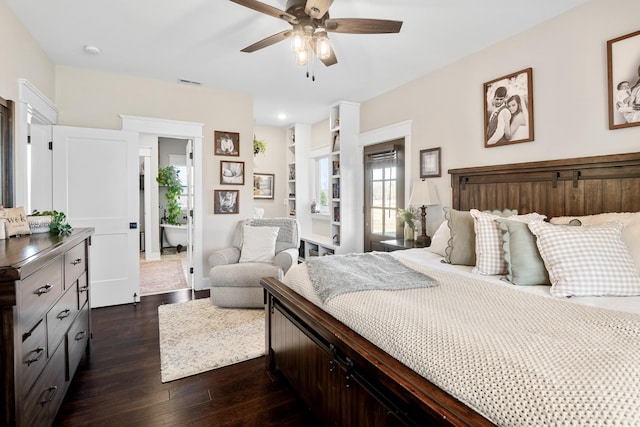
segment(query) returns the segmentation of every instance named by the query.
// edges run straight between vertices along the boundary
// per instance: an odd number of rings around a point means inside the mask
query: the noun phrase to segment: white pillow
[[[536,243],[549,275],[551,285],[551,295],[559,297],[584,296],[627,296],[640,295],[640,276],[633,262],[626,246],[620,237],[623,225],[620,221],[610,223],[578,227],[565,225],[556,225],[539,222],[528,223],[528,227],[537,238]]]
[[[429,251],[444,257],[448,242],[451,236],[447,221],[443,221],[432,236],[430,246],[425,249]]]
[[[495,219],[503,217],[492,213],[482,212],[476,209],[471,209],[470,213],[474,220],[476,264],[472,271],[474,273],[486,275],[503,275],[507,273],[507,264],[504,257],[502,235],[502,231]],[[542,221],[547,217],[536,213],[530,213],[522,215],[513,215],[505,217],[506,219],[526,223],[533,221]]]
[[[597,225],[615,221],[621,221],[624,225],[621,237],[622,241],[626,244],[636,267],[640,272],[640,212],[625,212],[623,213],[606,213],[594,215],[573,217],[569,216],[551,218],[550,222],[553,224],[568,224],[571,220],[576,219],[580,221],[582,225]]]
[[[245,225],[243,229],[243,242],[239,262],[255,262],[274,263],[275,251],[276,241],[280,227],[254,226]]]

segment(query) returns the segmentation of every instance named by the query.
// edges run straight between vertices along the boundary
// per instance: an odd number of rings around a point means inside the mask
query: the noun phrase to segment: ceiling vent
[[[200,82],[188,80],[186,79],[178,79],[178,83],[186,84],[190,85],[199,86],[203,85]]]

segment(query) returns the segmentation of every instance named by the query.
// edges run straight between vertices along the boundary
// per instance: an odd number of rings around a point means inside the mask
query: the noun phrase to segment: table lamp
[[[421,233],[416,240],[418,244],[428,244],[430,240],[426,233],[426,210],[427,206],[439,204],[439,199],[436,192],[431,189],[426,180],[422,179],[423,180],[414,181],[408,205],[419,206],[421,210]]]

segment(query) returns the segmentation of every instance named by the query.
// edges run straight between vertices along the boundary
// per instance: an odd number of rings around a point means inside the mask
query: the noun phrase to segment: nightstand
[[[388,252],[399,250],[409,249],[414,248],[422,248],[426,247],[430,245],[430,239],[423,244],[419,243],[415,240],[405,240],[399,239],[397,240],[385,240],[380,242],[383,248],[383,251]]]

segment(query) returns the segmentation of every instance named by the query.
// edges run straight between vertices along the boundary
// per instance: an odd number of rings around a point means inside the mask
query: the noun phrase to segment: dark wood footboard
[[[263,278],[261,282],[266,291],[266,359],[268,369],[278,369],[324,425],[353,426],[439,425],[448,426],[488,426],[493,424],[454,398],[408,368],[274,278]]]

